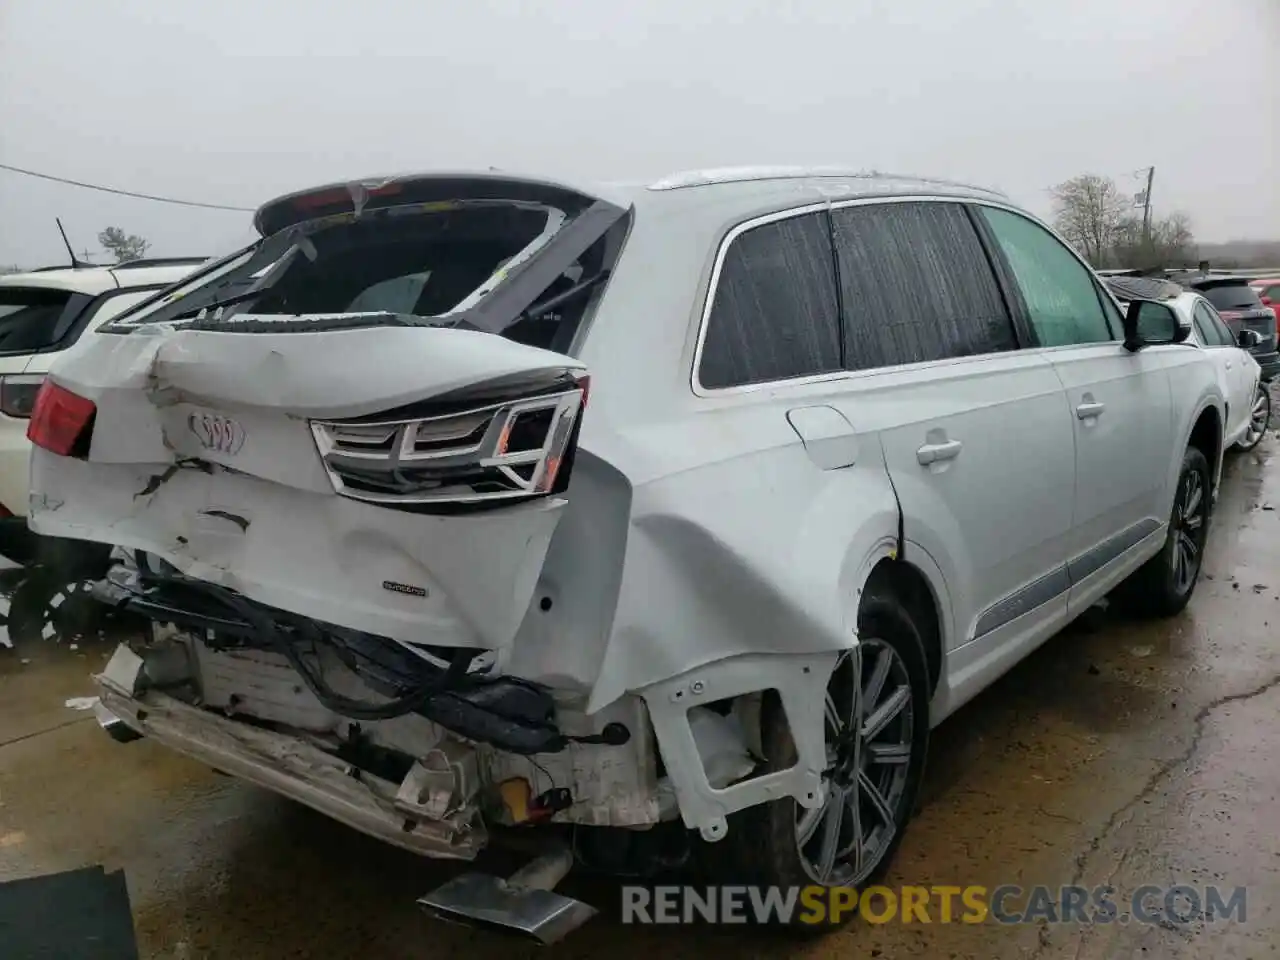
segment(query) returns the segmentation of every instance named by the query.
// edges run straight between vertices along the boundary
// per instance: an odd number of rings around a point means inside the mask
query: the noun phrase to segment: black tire
[[[1254,407],[1251,413],[1250,426],[1243,438],[1235,444],[1235,448],[1243,453],[1254,449],[1262,440],[1270,426],[1271,412],[1271,398],[1269,385],[1262,382],[1259,386],[1254,402]]]
[[[1211,517],[1211,472],[1207,459],[1198,448],[1190,447],[1185,452],[1175,491],[1166,541],[1159,553],[1140,568],[1123,584],[1121,594],[1126,604],[1134,613],[1154,617],[1169,617],[1180,613],[1189,602],[1199,578]],[[1188,576],[1179,565],[1178,551],[1185,548],[1184,537],[1194,547],[1193,568]],[[1189,511],[1187,501],[1196,489],[1200,492],[1198,499]]]
[[[29,575],[18,584],[11,597],[8,618],[9,635],[15,647],[23,645],[31,646],[40,642],[47,609],[50,601],[60,591],[61,585],[42,568],[30,569]]]
[[[888,761],[868,766],[867,773],[881,790],[889,779],[881,775],[891,768],[901,784],[891,790],[892,830],[857,874],[837,877],[835,869],[822,885],[864,888],[877,882],[888,868],[916,805],[929,737],[929,682],[920,631],[907,608],[890,592],[867,590],[859,614],[859,634],[863,639],[862,677],[868,678],[886,649],[895,659],[876,703],[886,705],[905,688],[911,698],[900,716],[907,716],[909,726],[899,726],[898,716],[886,726],[901,743],[910,743],[910,756],[903,775]],[[700,858],[716,882],[802,888],[819,884],[804,852],[816,842],[829,822],[824,816],[807,845],[800,842],[798,817],[805,811],[789,796],[731,814],[726,839],[702,846]],[[767,759],[756,775],[791,767],[797,754],[778,698],[768,697],[761,712],[761,745]],[[854,660],[846,657],[834,672],[829,690],[833,700],[851,695]],[[844,925],[853,915],[849,912],[837,923],[792,923],[785,928],[789,934],[820,935]],[[861,831],[873,837],[885,818],[870,819],[871,800],[859,792]],[[837,846],[853,835],[850,807],[839,805]],[[826,724],[829,748],[833,737],[830,723]],[[874,747],[893,748],[877,742]]]

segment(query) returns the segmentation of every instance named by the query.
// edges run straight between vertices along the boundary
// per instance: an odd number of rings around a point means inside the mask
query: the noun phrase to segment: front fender
[[[1218,383],[1212,362],[1197,351],[1193,358],[1199,362],[1184,362],[1180,369],[1171,371],[1171,385],[1173,436],[1179,441],[1171,453],[1165,488],[1166,516],[1171,512],[1184,453],[1190,444],[1198,423],[1207,411],[1211,411],[1216,422],[1216,453],[1211,457],[1210,467],[1213,489],[1216,495],[1222,467],[1226,426],[1226,400]]]

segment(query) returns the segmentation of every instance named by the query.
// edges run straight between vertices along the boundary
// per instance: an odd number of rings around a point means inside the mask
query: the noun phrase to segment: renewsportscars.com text
[[[1246,922],[1246,887],[1143,885],[1124,898],[1112,886],[981,886],[936,885],[895,887],[873,886],[861,891],[848,887],[670,886],[622,888],[622,922],[639,924],[838,923],[857,915],[872,923],[989,923],[1141,924],[1178,925],[1209,921]]]

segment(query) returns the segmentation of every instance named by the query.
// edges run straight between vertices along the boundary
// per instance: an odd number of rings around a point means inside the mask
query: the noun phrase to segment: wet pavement
[[[1144,884],[1247,887],[1245,922],[1156,917],[1157,923],[1025,925],[937,923],[862,922],[821,940],[798,943],[733,930],[633,928],[603,915],[550,950],[437,922],[420,915],[413,901],[456,871],[393,850],[266,792],[246,787],[147,743],[113,744],[68,700],[91,693],[86,676],[103,665],[109,648],[99,643],[0,652],[0,881],[100,863],[126,871],[142,958],[296,958],[592,957],[607,951],[614,960],[722,956],[726,958],[924,957],[959,958],[1261,958],[1280,954],[1280,550],[1280,441],[1269,437],[1255,453],[1229,457],[1202,582],[1188,611],[1172,621],[1149,625],[1099,613],[1052,640],[935,732],[921,806],[887,879],[887,884],[1113,885],[1122,915],[1133,892]],[[616,913],[617,890],[588,883],[574,892]]]

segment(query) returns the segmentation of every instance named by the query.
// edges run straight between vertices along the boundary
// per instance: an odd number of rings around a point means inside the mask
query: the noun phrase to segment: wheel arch
[[[1176,488],[1177,475],[1181,468],[1181,452],[1189,447],[1195,447],[1203,453],[1210,466],[1212,486],[1216,492],[1224,451],[1225,418],[1216,404],[1209,402],[1201,407],[1194,418],[1185,443],[1179,450],[1176,463],[1173,468],[1173,481],[1170,486],[1171,491]]]
[[[873,592],[889,592],[906,607],[921,634],[925,661],[928,671],[928,682],[931,695],[936,692],[941,677],[945,655],[944,600],[923,569],[895,551],[892,555],[882,556],[873,566],[863,588],[862,594]],[[915,558],[920,552],[914,549],[909,556]]]

